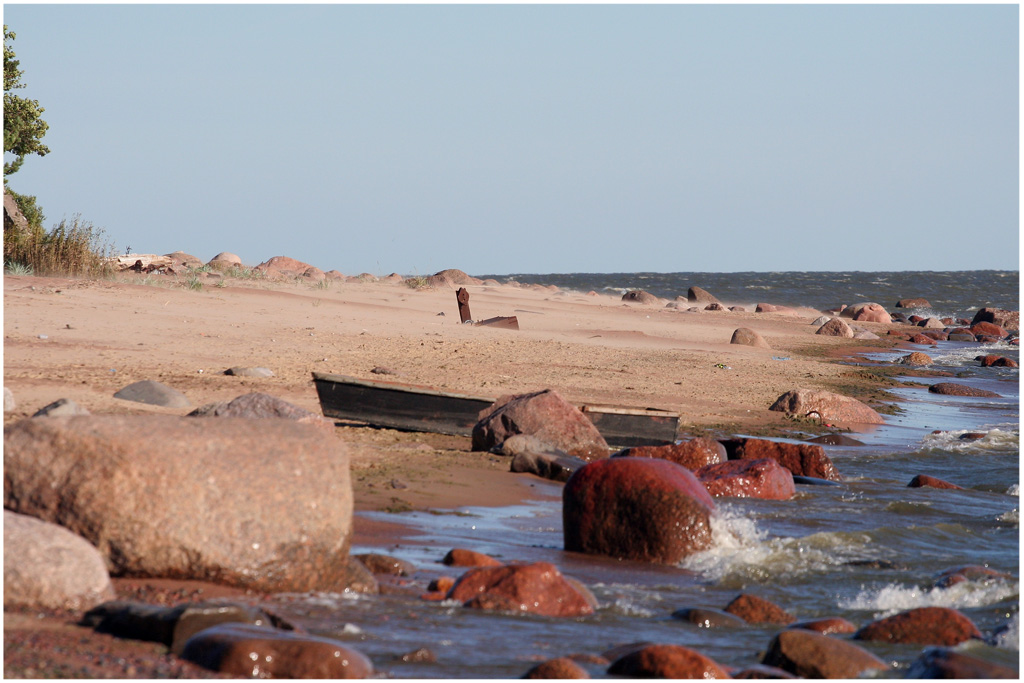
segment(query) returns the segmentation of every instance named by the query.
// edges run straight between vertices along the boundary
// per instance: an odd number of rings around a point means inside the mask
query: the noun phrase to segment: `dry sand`
[[[794,388],[820,388],[877,398],[877,378],[831,360],[829,354],[852,351],[861,343],[814,335],[815,310],[800,316],[746,312],[688,312],[657,305],[625,304],[616,297],[510,285],[468,285],[474,318],[515,315],[520,331],[460,324],[454,289],[415,289],[401,282],[332,282],[326,287],[298,281],[207,280],[201,290],[189,289],[181,278],[125,273],[112,281],[10,276],[4,277],[4,384],[15,394],[16,410],[5,414],[5,425],[61,398],[70,398],[93,413],[185,413],[114,398],[115,391],[142,379],[156,380],[182,391],[196,407],[255,391],[269,393],[319,414],[320,410],[310,373],[317,371],[430,386],[447,391],[490,397],[553,388],[570,401],[678,410],[684,430],[692,434],[769,433],[794,427],[793,422],[767,408],[784,392]],[[342,426],[337,432],[351,445],[357,508],[370,509],[503,503],[525,493],[515,477],[499,479],[484,492],[469,478],[491,470],[507,472],[507,465],[491,455],[470,453],[467,439]],[[752,327],[768,341],[771,351],[728,343],[737,327]],[[234,366],[267,367],[275,376],[263,379],[228,376],[223,371]],[[374,368],[386,368],[396,375],[374,375]],[[885,325],[864,325],[884,334]],[[394,478],[408,488],[390,487]]]
[[[424,385],[453,392],[492,397],[552,388],[571,401],[678,410],[685,431],[693,434],[782,433],[792,428],[813,429],[767,410],[777,397],[792,388],[821,388],[866,398],[886,398],[877,389],[885,380],[835,360],[865,343],[816,336],[809,310],[800,315],[687,311],[656,305],[626,304],[615,297],[509,285],[468,285],[474,318],[516,315],[520,331],[461,325],[454,289],[415,289],[403,283],[335,281],[324,287],[297,281],[206,280],[201,290],[190,289],[182,278],[124,274],[111,281],[13,276],[4,277],[4,385],[13,392],[17,408],[5,414],[5,424],[27,417],[58,398],[70,398],[93,413],[187,413],[113,398],[114,392],[138,380],[156,380],[182,391],[196,407],[259,390],[320,413],[311,373],[317,371]],[[345,425],[336,430],[350,450],[357,510],[453,509],[461,506],[504,505],[540,494],[534,476],[510,473],[506,459],[470,451],[470,439]],[[196,671],[160,654],[151,644],[113,640],[72,624],[76,615],[5,613],[5,660],[7,676],[194,676]],[[171,586],[115,580],[121,597],[172,603],[198,594],[180,581]],[[403,534],[402,526],[355,517],[354,544],[385,547]],[[752,327],[768,341],[771,351],[728,343],[737,327]],[[224,375],[231,366],[269,367],[274,377],[256,379]],[[397,374],[380,377],[370,371],[384,367]],[[888,326],[867,324],[882,335]]]

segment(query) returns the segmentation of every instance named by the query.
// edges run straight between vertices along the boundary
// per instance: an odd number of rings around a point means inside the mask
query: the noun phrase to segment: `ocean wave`
[[[942,348],[929,354],[932,358],[933,364],[938,365],[965,367],[981,367],[976,359],[977,356],[992,355],[1009,355],[1013,356],[1019,354],[1019,347],[1000,341],[1000,342],[956,348]]]
[[[1006,492],[1007,495],[1015,496],[1019,497],[1019,483],[1015,483],[1008,488]]]
[[[994,428],[984,432],[984,438],[966,440],[961,438],[964,434],[981,432],[984,430],[959,430],[943,431],[926,435],[922,441],[922,446],[926,448],[939,449],[956,453],[985,455],[986,454],[1012,452],[1019,449],[1019,431]]]
[[[994,604],[1017,596],[1019,592],[1019,581],[965,581],[946,588],[927,588],[889,584],[883,587],[861,590],[855,597],[839,601],[838,607],[845,609],[869,611],[874,612],[875,618],[880,618],[915,608],[936,606],[958,609],[982,607]]]
[[[709,549],[688,557],[681,563],[682,567],[713,581],[721,581],[727,578],[761,581],[791,578],[809,573],[822,572],[862,555],[864,547],[870,543],[870,537],[865,534],[853,532],[821,532],[802,537],[781,537],[771,538],[750,519],[740,512],[719,508],[719,513],[713,517],[711,522],[713,546]]]

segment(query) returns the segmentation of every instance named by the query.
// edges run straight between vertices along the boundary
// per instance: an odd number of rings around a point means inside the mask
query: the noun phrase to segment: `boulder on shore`
[[[850,318],[855,321],[860,322],[891,323],[892,321],[891,315],[887,312],[885,308],[879,304],[870,302],[866,302],[848,306],[840,312],[840,316]]]
[[[604,438],[585,414],[566,400],[558,392],[549,389],[531,393],[499,398],[491,407],[481,412],[472,432],[472,450],[490,450],[516,434],[532,435],[573,456],[589,461],[608,457],[610,450]]]
[[[687,300],[690,304],[722,304],[719,300],[707,291],[700,287],[692,286],[688,289]]]
[[[745,345],[758,348],[769,349],[770,347],[761,335],[755,331],[749,328],[737,328],[734,332],[730,341],[731,344]]]
[[[162,415],[99,415],[23,420],[4,428],[4,508],[60,524],[96,545],[113,575],[204,580],[256,590],[275,591],[345,590],[352,582],[348,551],[352,529],[353,498],[347,453],[340,441],[323,430],[285,420],[254,420],[230,418],[204,420]]]
[[[23,607],[53,609],[85,609],[114,598],[114,591],[103,558],[94,546],[84,539],[61,526],[4,509],[4,607]]]
[[[884,424],[884,419],[877,412],[865,404],[855,399],[830,392],[820,390],[794,389],[780,396],[769,410],[784,412],[802,417],[818,417],[824,421],[842,423],[867,424]]]

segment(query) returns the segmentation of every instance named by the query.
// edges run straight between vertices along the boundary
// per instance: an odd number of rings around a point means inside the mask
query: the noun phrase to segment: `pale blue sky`
[[[19,93],[45,106],[50,155],[30,158],[7,182],[16,191],[37,196],[50,225],[75,213],[103,229],[120,252],[161,253],[182,250],[207,260],[222,250],[236,253],[250,266],[280,254],[349,274],[426,274],[453,267],[472,273],[555,272],[1018,269],[1019,265],[1019,11],[1017,5],[402,5],[3,5],[27,87]]]

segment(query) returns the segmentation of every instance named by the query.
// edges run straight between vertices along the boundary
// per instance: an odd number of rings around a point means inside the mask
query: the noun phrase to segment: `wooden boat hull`
[[[325,417],[361,422],[380,427],[455,435],[470,436],[481,412],[490,408],[496,399],[440,391],[427,387],[399,383],[362,380],[348,376],[314,372],[313,379]],[[644,445],[657,445],[673,442],[677,436],[679,416],[671,412],[652,409],[639,409],[594,405],[583,405],[579,408],[586,414],[610,446],[623,448]]]

